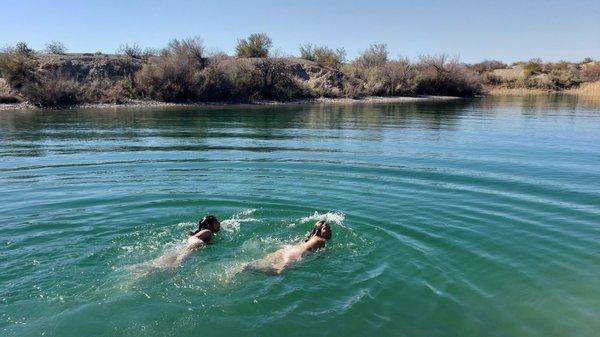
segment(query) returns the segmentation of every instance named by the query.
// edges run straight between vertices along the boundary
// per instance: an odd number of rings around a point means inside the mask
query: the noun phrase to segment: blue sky
[[[259,0],[251,1],[188,1],[180,0],[162,1],[156,0],[136,1],[0,0],[2,15],[0,22],[0,46],[12,45],[19,41],[27,41],[34,49],[42,49],[47,42],[54,40],[62,41],[71,52],[115,52],[121,43],[136,43],[143,47],[161,48],[172,38],[201,36],[207,47],[232,53],[237,39],[254,32],[264,32],[272,37],[275,47],[281,54],[297,54],[299,45],[308,42],[335,47],[344,47],[351,59],[371,43],[383,42],[388,45],[391,56],[407,56],[413,58],[421,54],[448,53],[468,62],[476,62],[486,59],[497,59],[509,62],[537,57],[550,61],[565,60],[578,61],[585,57],[600,59],[600,0],[560,1],[547,0],[495,1],[469,1],[465,0],[445,1],[340,1],[318,0],[288,1]]]

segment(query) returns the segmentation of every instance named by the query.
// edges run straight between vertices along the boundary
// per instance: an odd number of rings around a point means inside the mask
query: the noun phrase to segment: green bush
[[[269,52],[272,47],[272,41],[266,34],[262,33],[256,33],[252,34],[245,39],[238,40],[238,44],[236,48],[236,53],[237,57],[246,58],[265,58],[268,56]]]
[[[300,47],[300,57],[305,59],[319,63],[323,65],[337,69],[346,61],[346,52],[343,48],[334,50],[330,48],[326,47],[319,47],[312,44],[306,44],[301,46]]]
[[[343,83],[343,96],[347,98],[352,98],[354,99],[363,97],[367,94],[363,82],[355,78],[350,78]]]
[[[360,55],[354,62],[357,66],[365,68],[374,67],[382,67],[388,60],[388,52],[386,44],[372,44],[367,49],[363,51]]]
[[[524,65],[524,69],[526,70],[526,77],[541,73],[543,70],[543,64],[542,60],[538,58],[534,58],[529,61]]]

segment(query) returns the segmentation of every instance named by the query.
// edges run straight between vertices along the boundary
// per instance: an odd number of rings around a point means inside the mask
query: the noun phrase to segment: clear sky
[[[80,0],[0,0],[0,46],[14,45],[17,41],[26,41],[34,49],[43,49],[45,44],[53,39],[63,42],[71,52],[115,52],[122,43],[136,43],[142,47],[161,48],[172,38],[201,36],[207,47],[233,53],[237,39],[254,32],[264,32],[272,37],[275,47],[281,54],[298,54],[298,45],[309,42],[336,48],[344,46],[350,59],[371,43],[382,42],[388,45],[391,56],[407,56],[412,58],[419,55],[445,52],[458,57],[467,62],[476,62],[486,59],[497,59],[507,62],[538,57],[550,61],[564,60],[578,61],[587,56],[600,60],[600,0],[547,1],[535,0],[503,1],[471,0],[437,1],[345,1],[313,0],[294,1],[258,0],[250,1],[120,0]]]

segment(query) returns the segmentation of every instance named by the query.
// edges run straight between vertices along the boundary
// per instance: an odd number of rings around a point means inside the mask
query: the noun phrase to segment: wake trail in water
[[[256,272],[260,272],[272,275],[278,275],[295,264],[303,260],[308,256],[312,256],[314,253],[307,253],[298,245],[303,241],[296,238],[293,242],[286,242],[285,244],[279,245],[279,249],[260,258],[249,261],[244,266],[241,271]],[[317,222],[322,220],[326,221],[331,225],[337,225],[346,228],[343,224],[345,218],[344,214],[331,212],[321,213],[316,211],[311,215],[301,218],[296,221],[301,224],[307,223],[313,221]],[[294,227],[296,222],[293,222],[286,227]]]
[[[340,234],[340,240],[353,239],[352,229],[344,225],[345,215],[341,213],[331,212],[320,213],[315,211],[313,214],[281,222],[274,231],[276,234],[263,235],[244,241],[232,248],[236,250],[232,255],[220,257],[218,261],[200,261],[201,266],[210,263],[209,267],[205,268],[198,266],[184,272],[181,276],[189,280],[195,280],[190,284],[202,283],[206,280],[213,280],[221,284],[228,284],[234,281],[239,274],[246,272],[258,272],[270,275],[276,275],[313,255],[303,256],[297,259],[288,258],[296,254],[297,246],[312,228],[312,224],[304,228],[306,233],[298,234],[292,234],[299,231],[297,226],[324,220],[328,222],[334,229],[334,233]],[[126,266],[122,269],[127,271],[125,278],[121,284],[122,289],[129,289],[156,272],[162,271],[180,274],[177,270],[184,265],[178,259],[186,249],[186,240],[162,244],[159,256],[146,262]],[[227,240],[223,241],[224,245],[239,236],[245,223],[265,222],[267,220],[256,216],[257,209],[246,209],[235,213],[221,222],[221,227]],[[166,232],[175,233],[197,225],[192,222],[182,222],[173,225]],[[248,227],[250,231],[257,228]],[[341,236],[340,230],[346,233]],[[197,254],[203,254],[200,250]]]
[[[131,271],[135,274],[141,276],[146,275],[154,270],[161,269],[166,269],[180,267],[182,264],[181,257],[188,252],[187,251],[186,239],[175,243],[168,243],[163,246],[162,253],[159,257],[146,262],[127,266],[126,269]],[[221,227],[225,232],[232,233],[238,232],[242,223],[251,221],[255,221],[257,220],[248,216],[252,215],[257,209],[247,209],[242,211],[235,213],[230,217],[221,221]],[[197,224],[190,222],[182,222],[175,225],[174,226],[178,228],[193,228]]]

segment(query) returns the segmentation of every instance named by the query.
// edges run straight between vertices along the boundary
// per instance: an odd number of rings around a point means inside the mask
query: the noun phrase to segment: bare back
[[[246,266],[246,270],[256,270],[268,273],[280,274],[294,263],[300,260],[309,253],[316,251],[316,250],[325,246],[326,240],[320,237],[314,236],[307,241],[293,246],[287,246],[265,256],[262,260],[256,261]]]
[[[177,257],[175,261],[178,265],[182,263],[193,253],[197,250],[204,247],[213,236],[212,232],[206,229],[199,232],[189,236],[187,240],[186,246]]]

